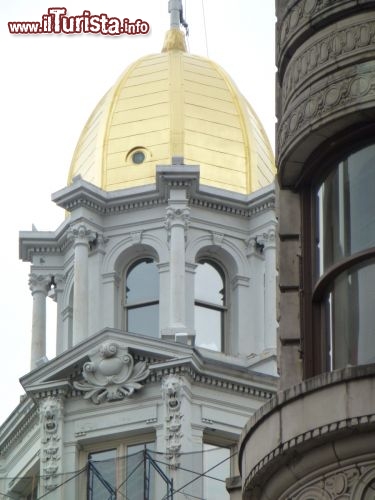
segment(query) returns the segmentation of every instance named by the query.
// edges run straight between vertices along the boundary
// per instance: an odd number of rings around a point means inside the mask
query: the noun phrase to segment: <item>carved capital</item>
[[[166,220],[165,225],[168,230],[174,226],[183,226],[186,230],[189,224],[190,214],[190,208],[185,206],[180,208],[176,207],[168,206],[166,210]]]
[[[52,278],[51,275],[39,275],[35,273],[31,273],[29,276],[29,287],[31,291],[32,295],[34,295],[34,293],[42,293],[46,295],[46,297],[51,286],[51,282]]]
[[[275,229],[270,229],[267,233],[263,233],[263,236],[262,241],[266,250],[270,248],[276,248],[276,233]]]
[[[94,241],[97,237],[97,233],[96,233],[90,228],[84,224],[77,224],[71,226],[67,234],[68,239],[73,241],[74,245],[88,245]]]
[[[84,380],[81,382],[75,381],[73,386],[84,394],[83,399],[90,399],[94,404],[99,404],[105,401],[111,401],[120,400],[130,396],[137,390],[142,388],[140,382],[145,380],[149,374],[149,370],[145,362],[134,363],[133,357],[128,353],[128,349],[113,342],[109,342],[101,345],[99,349],[90,354],[90,361],[86,363],[83,367],[82,375]]]

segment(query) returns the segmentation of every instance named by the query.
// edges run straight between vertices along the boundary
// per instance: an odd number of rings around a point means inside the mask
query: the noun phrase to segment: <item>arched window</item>
[[[322,371],[340,368],[350,365],[375,363],[375,212],[375,145],[372,144],[346,156],[332,166],[328,174],[313,190],[313,201],[315,205],[315,220],[314,249],[316,269],[312,284],[314,329],[313,340],[321,343],[314,348],[323,355],[321,366]]]
[[[144,258],[133,263],[127,270],[125,278],[125,298],[124,303],[126,323],[126,331],[133,333],[137,333],[153,337],[159,337],[159,274],[158,269],[153,259],[149,258]]]
[[[224,314],[226,309],[225,304],[225,276],[223,271],[216,263],[209,260],[202,260],[197,266],[195,278],[195,328],[196,336],[195,345],[218,351],[222,351],[224,347]]]

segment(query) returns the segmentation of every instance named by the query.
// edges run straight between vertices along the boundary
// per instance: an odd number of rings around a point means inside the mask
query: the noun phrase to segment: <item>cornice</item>
[[[238,374],[233,376],[228,375],[224,377],[219,371],[217,372],[202,365],[197,359],[193,356],[188,358],[182,359],[170,360],[150,366],[150,374],[149,381],[160,381],[165,375],[187,375],[192,382],[198,383],[225,390],[255,397],[264,400],[270,400],[276,393],[268,388],[258,386],[241,378]]]
[[[213,210],[246,217],[250,217],[265,210],[274,209],[275,205],[275,191],[273,185],[259,190],[249,195],[244,195],[216,188],[199,185],[199,168],[192,166],[177,167],[157,166],[156,184],[148,186],[120,190],[113,192],[106,192],[80,178],[75,178],[73,184],[53,194],[52,199],[57,205],[70,212],[80,207],[85,207],[101,215],[107,216],[122,213],[128,211],[152,207],[167,204],[170,190],[174,188],[186,189],[190,205],[203,207]]]
[[[39,416],[37,407],[31,398],[25,398],[0,428],[0,457],[6,455],[11,446],[20,441],[27,432],[38,424]]]

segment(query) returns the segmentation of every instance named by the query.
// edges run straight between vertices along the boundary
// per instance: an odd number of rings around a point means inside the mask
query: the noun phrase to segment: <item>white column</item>
[[[184,197],[179,203],[176,201],[167,208],[167,228],[169,232],[170,252],[170,297],[169,320],[169,328],[172,334],[187,333],[186,322],[186,308],[185,291],[186,287],[185,270],[185,231],[187,227],[190,211],[186,205],[185,192]]]
[[[88,278],[88,264],[89,244],[94,238],[94,233],[82,224],[71,229],[70,235],[74,242],[74,284],[73,307],[73,343],[74,345],[86,339],[88,335],[88,299],[89,295]]]
[[[56,355],[61,354],[65,350],[64,346],[63,331],[63,321],[62,314],[63,316],[62,307],[62,295],[65,281],[63,275],[54,275],[53,280],[54,284],[53,295],[50,295],[52,299],[56,302],[57,307],[56,316]]]
[[[265,262],[265,281],[264,292],[265,330],[264,345],[265,349],[276,348],[276,332],[277,328],[276,311],[276,234],[274,229],[270,229],[267,233],[263,235]]]
[[[36,362],[45,356],[46,356],[46,299],[51,280],[50,276],[38,275],[31,273],[29,279],[29,284],[33,299],[32,322],[31,362],[30,365],[33,370],[36,366]]]

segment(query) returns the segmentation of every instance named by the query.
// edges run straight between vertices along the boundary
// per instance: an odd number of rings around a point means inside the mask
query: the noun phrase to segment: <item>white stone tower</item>
[[[66,218],[56,231],[20,233],[21,259],[31,263],[30,282],[33,304],[31,371],[20,380],[27,394],[16,413],[0,429],[3,475],[13,479],[4,480],[0,490],[19,498],[79,499],[126,498],[229,498],[224,482],[234,499],[240,492],[236,461],[237,441],[246,421],[275,391],[276,308],[275,219],[274,165],[272,151],[258,118],[229,76],[212,61],[187,53],[180,23],[183,19],[181,1],[170,1],[171,23],[161,54],[143,57],[128,68],[96,107],[80,136],[70,169],[68,186],[53,195],[53,201],[66,210]],[[48,361],[45,356],[45,307],[49,299],[57,301],[56,358]]]

